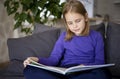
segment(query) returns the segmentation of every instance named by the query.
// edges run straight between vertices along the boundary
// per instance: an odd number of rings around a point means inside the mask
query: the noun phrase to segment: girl
[[[55,45],[50,57],[46,58],[28,57],[23,63],[25,67],[26,67],[24,71],[24,75],[26,78],[27,79],[107,79],[107,76],[105,72],[101,69],[90,70],[88,71],[78,72],[73,74],[63,75],[48,71],[33,67],[29,66],[26,65],[32,62],[30,61],[33,60],[42,64],[48,65],[50,66],[69,67],[70,67],[78,65],[93,65],[104,64],[104,46],[103,39],[100,33],[99,33],[95,31],[89,30],[88,20],[88,16],[87,12],[85,8],[81,2],[76,0],[70,0],[65,4],[63,12],[63,18],[65,22],[67,30],[61,34],[58,40]]]

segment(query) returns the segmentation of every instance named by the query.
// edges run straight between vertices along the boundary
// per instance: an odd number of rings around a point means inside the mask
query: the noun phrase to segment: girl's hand
[[[24,61],[23,63],[24,67],[25,67],[33,61],[39,62],[37,61],[40,60],[36,57],[29,57],[25,60]]]

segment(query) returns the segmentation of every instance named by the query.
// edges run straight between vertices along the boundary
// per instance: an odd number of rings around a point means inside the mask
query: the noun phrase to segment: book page
[[[32,60],[33,61],[29,64],[28,65],[40,68],[54,72],[61,73],[61,74],[65,74],[65,70],[68,68],[57,67],[51,66],[47,66],[36,62]]]
[[[34,65],[43,66],[44,68],[45,65],[39,63],[32,60],[31,59],[32,62],[30,63]]]
[[[62,74],[70,73],[75,72],[88,70],[93,69],[105,67],[113,66],[116,64],[110,64],[96,65],[88,65],[86,66],[82,65],[74,66],[69,68],[65,68],[52,66],[48,66],[38,63],[34,61],[31,61],[33,62],[28,65],[40,68],[54,72]]]
[[[68,68],[66,71],[67,73],[70,72],[68,73],[72,72],[81,71],[93,69],[105,67],[114,66],[116,64],[104,64],[102,65],[92,65],[82,66],[80,65]]]

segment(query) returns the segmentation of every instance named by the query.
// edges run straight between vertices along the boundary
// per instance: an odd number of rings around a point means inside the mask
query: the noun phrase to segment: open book
[[[116,65],[114,64],[110,64],[96,65],[87,65],[89,66],[80,65],[67,68],[57,67],[52,66],[48,66],[38,63],[34,61],[31,62],[33,63],[28,64],[28,65],[36,67],[50,71],[54,72],[65,75],[66,74],[72,73],[75,72],[89,70],[99,68],[108,67]]]

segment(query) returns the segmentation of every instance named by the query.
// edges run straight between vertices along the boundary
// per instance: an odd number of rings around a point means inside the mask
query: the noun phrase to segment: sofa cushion
[[[19,76],[23,77],[23,68],[24,70],[23,62],[18,60],[11,60],[13,61],[9,62],[8,66],[4,69],[3,76],[8,77],[13,76],[16,77],[14,76]]]
[[[90,28],[91,30],[95,30],[99,32],[100,32],[104,39],[105,35],[105,27],[104,23],[101,23],[96,25],[91,25]]]
[[[4,75],[7,76],[23,76],[23,71],[24,67],[23,66],[23,62],[26,58],[31,56],[44,57],[48,57],[53,48],[54,45],[59,36],[60,30],[61,29],[55,29],[53,30],[48,30],[41,32],[39,32],[29,36],[18,38],[9,38],[7,42],[8,46],[9,54],[10,62],[8,66],[5,71]]]
[[[110,68],[110,70],[113,76],[120,76],[119,73],[120,75],[120,24],[116,24],[116,23],[109,22],[108,24],[107,35],[106,42],[105,46],[106,44],[105,48],[106,46],[105,52],[106,50],[106,62],[109,63],[115,63],[115,67]]]
[[[39,33],[37,33],[33,35],[19,38],[9,38],[7,42],[8,46],[10,60],[18,60],[22,61],[24,60],[28,57],[33,56],[38,56],[36,57],[42,56],[40,57],[45,57],[49,56],[49,55],[52,50],[55,43],[59,36],[60,30],[58,29],[53,29],[55,30],[50,30]]]

